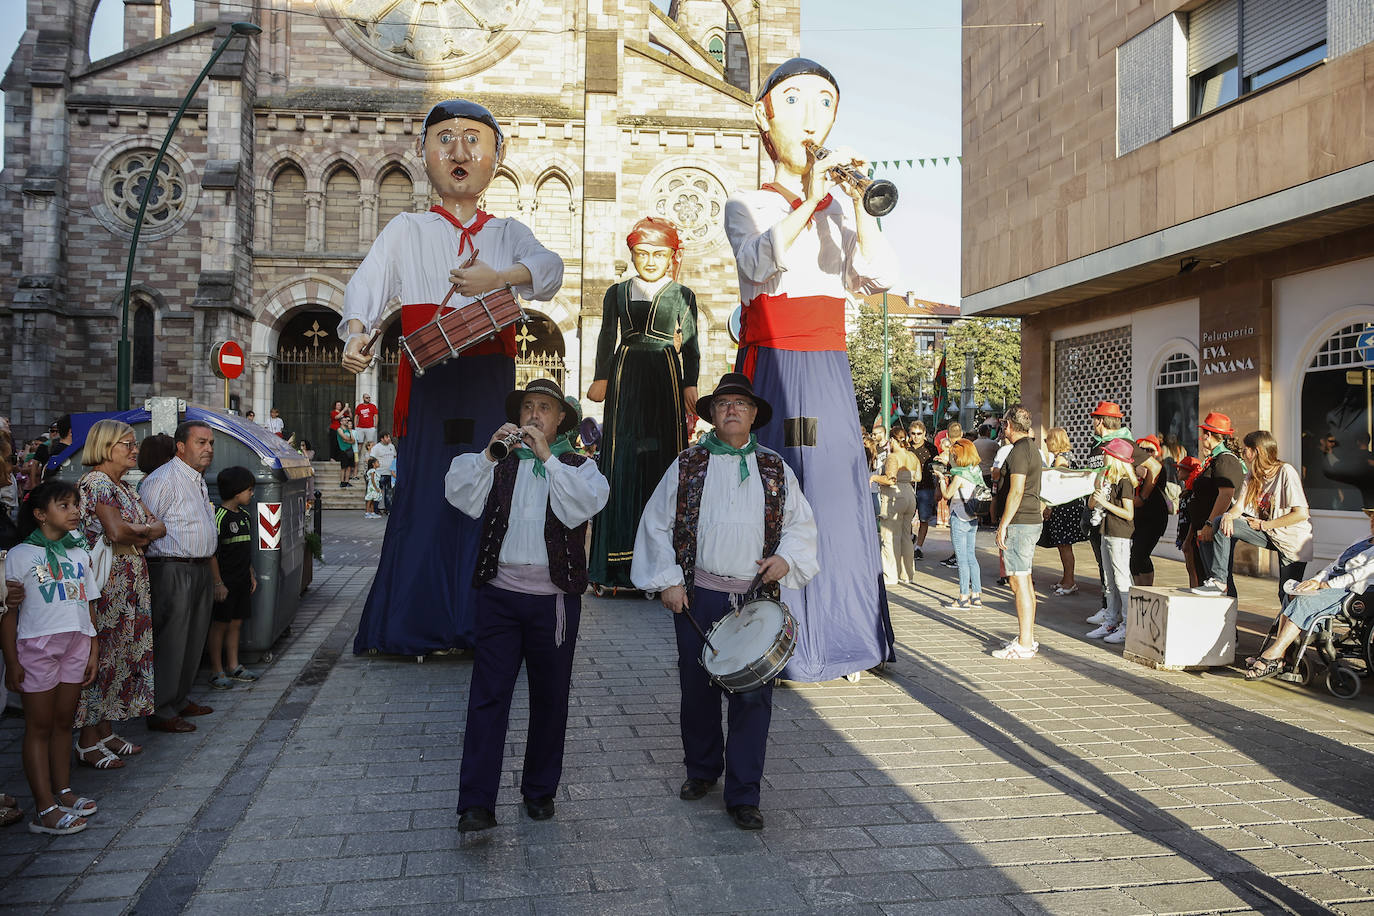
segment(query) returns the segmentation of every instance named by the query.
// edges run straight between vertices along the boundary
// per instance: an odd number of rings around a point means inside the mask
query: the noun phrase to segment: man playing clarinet
[[[870,473],[864,455],[845,336],[845,293],[866,294],[887,290],[896,278],[896,259],[873,218],[856,205],[862,193],[848,185],[841,193],[811,150],[825,142],[839,104],[839,86],[827,69],[813,61],[797,57],[780,65],[765,81],[755,106],[755,119],[774,167],[774,179],[759,190],[734,194],[725,206],[725,227],[735,255],[743,305],[741,343],[736,368],[752,380],[756,392],[775,406],[775,416],[757,430],[759,443],[780,453],[795,472],[814,511],[819,537],[820,573],[800,591],[784,587],[782,599],[798,619],[801,635],[784,677],[811,682],[850,676],[892,660],[892,634],[868,487]],[[842,147],[826,157],[825,166],[850,165],[866,173],[867,163]]]
[[[477,437],[503,422],[502,399],[514,386],[514,326],[415,377],[405,356],[399,368],[393,428],[399,439],[396,489],[376,576],[355,638],[355,653],[374,651],[410,655],[473,645],[473,582],[480,526],[444,501],[443,479],[453,458],[485,447]],[[340,336],[347,339],[342,364],[354,373],[367,369],[372,357],[364,351],[393,299],[401,303],[402,332],[409,334],[436,317],[441,302],[452,291],[449,308],[463,307],[477,296],[509,284],[521,299],[550,301],[562,285],[562,258],[542,245],[522,223],[483,212],[477,205],[501,161],[505,142],[497,121],[485,107],[462,99],[436,104],[427,116],[417,146],[432,188],[443,203],[423,213],[401,212],[383,229],[346,289]]]

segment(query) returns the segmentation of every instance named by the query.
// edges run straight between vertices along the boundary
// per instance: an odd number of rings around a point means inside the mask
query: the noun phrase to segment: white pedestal
[[[1130,591],[1124,657],[1155,668],[1180,669],[1231,665],[1235,660],[1237,604],[1234,598],[1196,596],[1182,589],[1133,586]]]

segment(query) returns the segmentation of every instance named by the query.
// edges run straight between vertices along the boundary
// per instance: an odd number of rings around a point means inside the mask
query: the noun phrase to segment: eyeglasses
[[[122,446],[127,449],[132,451],[137,449],[138,445],[136,441],[132,439],[128,440],[120,440],[115,443],[117,445]]]
[[[737,410],[741,411],[754,408],[755,404],[751,401],[740,399],[734,399],[730,400],[717,400],[712,403],[726,410]]]

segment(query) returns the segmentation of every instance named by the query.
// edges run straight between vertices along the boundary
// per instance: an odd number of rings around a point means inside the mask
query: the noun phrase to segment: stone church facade
[[[698,293],[705,390],[729,367],[735,353],[726,328],[739,294],[721,211],[730,192],[758,185],[763,162],[750,107],[759,78],[799,49],[800,0],[762,3],[675,0],[666,12],[647,0],[317,0],[315,4],[261,5],[258,36],[233,40],[192,102],[157,175],[138,249],[128,331],[133,344],[133,400],[160,393],[220,405],[226,393],[209,366],[211,345],[228,337],[244,343],[250,368],[229,387],[241,410],[281,407],[289,428],[318,437],[329,401],[371,394],[389,416],[400,308],[388,309],[378,366],[355,380],[337,368],[337,325],[345,285],[381,227],[399,211],[427,209],[432,199],[414,144],[426,110],[439,99],[461,95],[481,101],[495,113],[509,139],[504,163],[483,204],[490,212],[524,220],[567,264],[562,290],[552,303],[534,303],[520,333],[520,373],[557,376],[570,393],[584,393],[592,378],[602,296],[627,270],[626,232],[641,215],[663,215],[678,224],[686,244],[680,280]],[[134,217],[152,158],[182,97],[244,5],[195,0],[195,24],[171,33],[168,0],[125,0],[124,51],[90,62],[86,50],[97,0],[28,0],[28,27],[3,82],[7,105],[4,181],[0,185],[0,372],[12,421],[26,435],[59,413],[112,408],[124,273]]]

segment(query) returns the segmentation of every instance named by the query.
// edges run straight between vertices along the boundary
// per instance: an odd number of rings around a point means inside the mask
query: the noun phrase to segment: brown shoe
[[[179,716],[168,719],[164,719],[149,715],[146,720],[147,728],[151,731],[156,731],[172,733],[187,733],[196,731],[197,727]]]
[[[184,717],[193,717],[207,715],[213,713],[213,708],[195,703],[188,700],[186,704],[180,711],[180,715]]]

